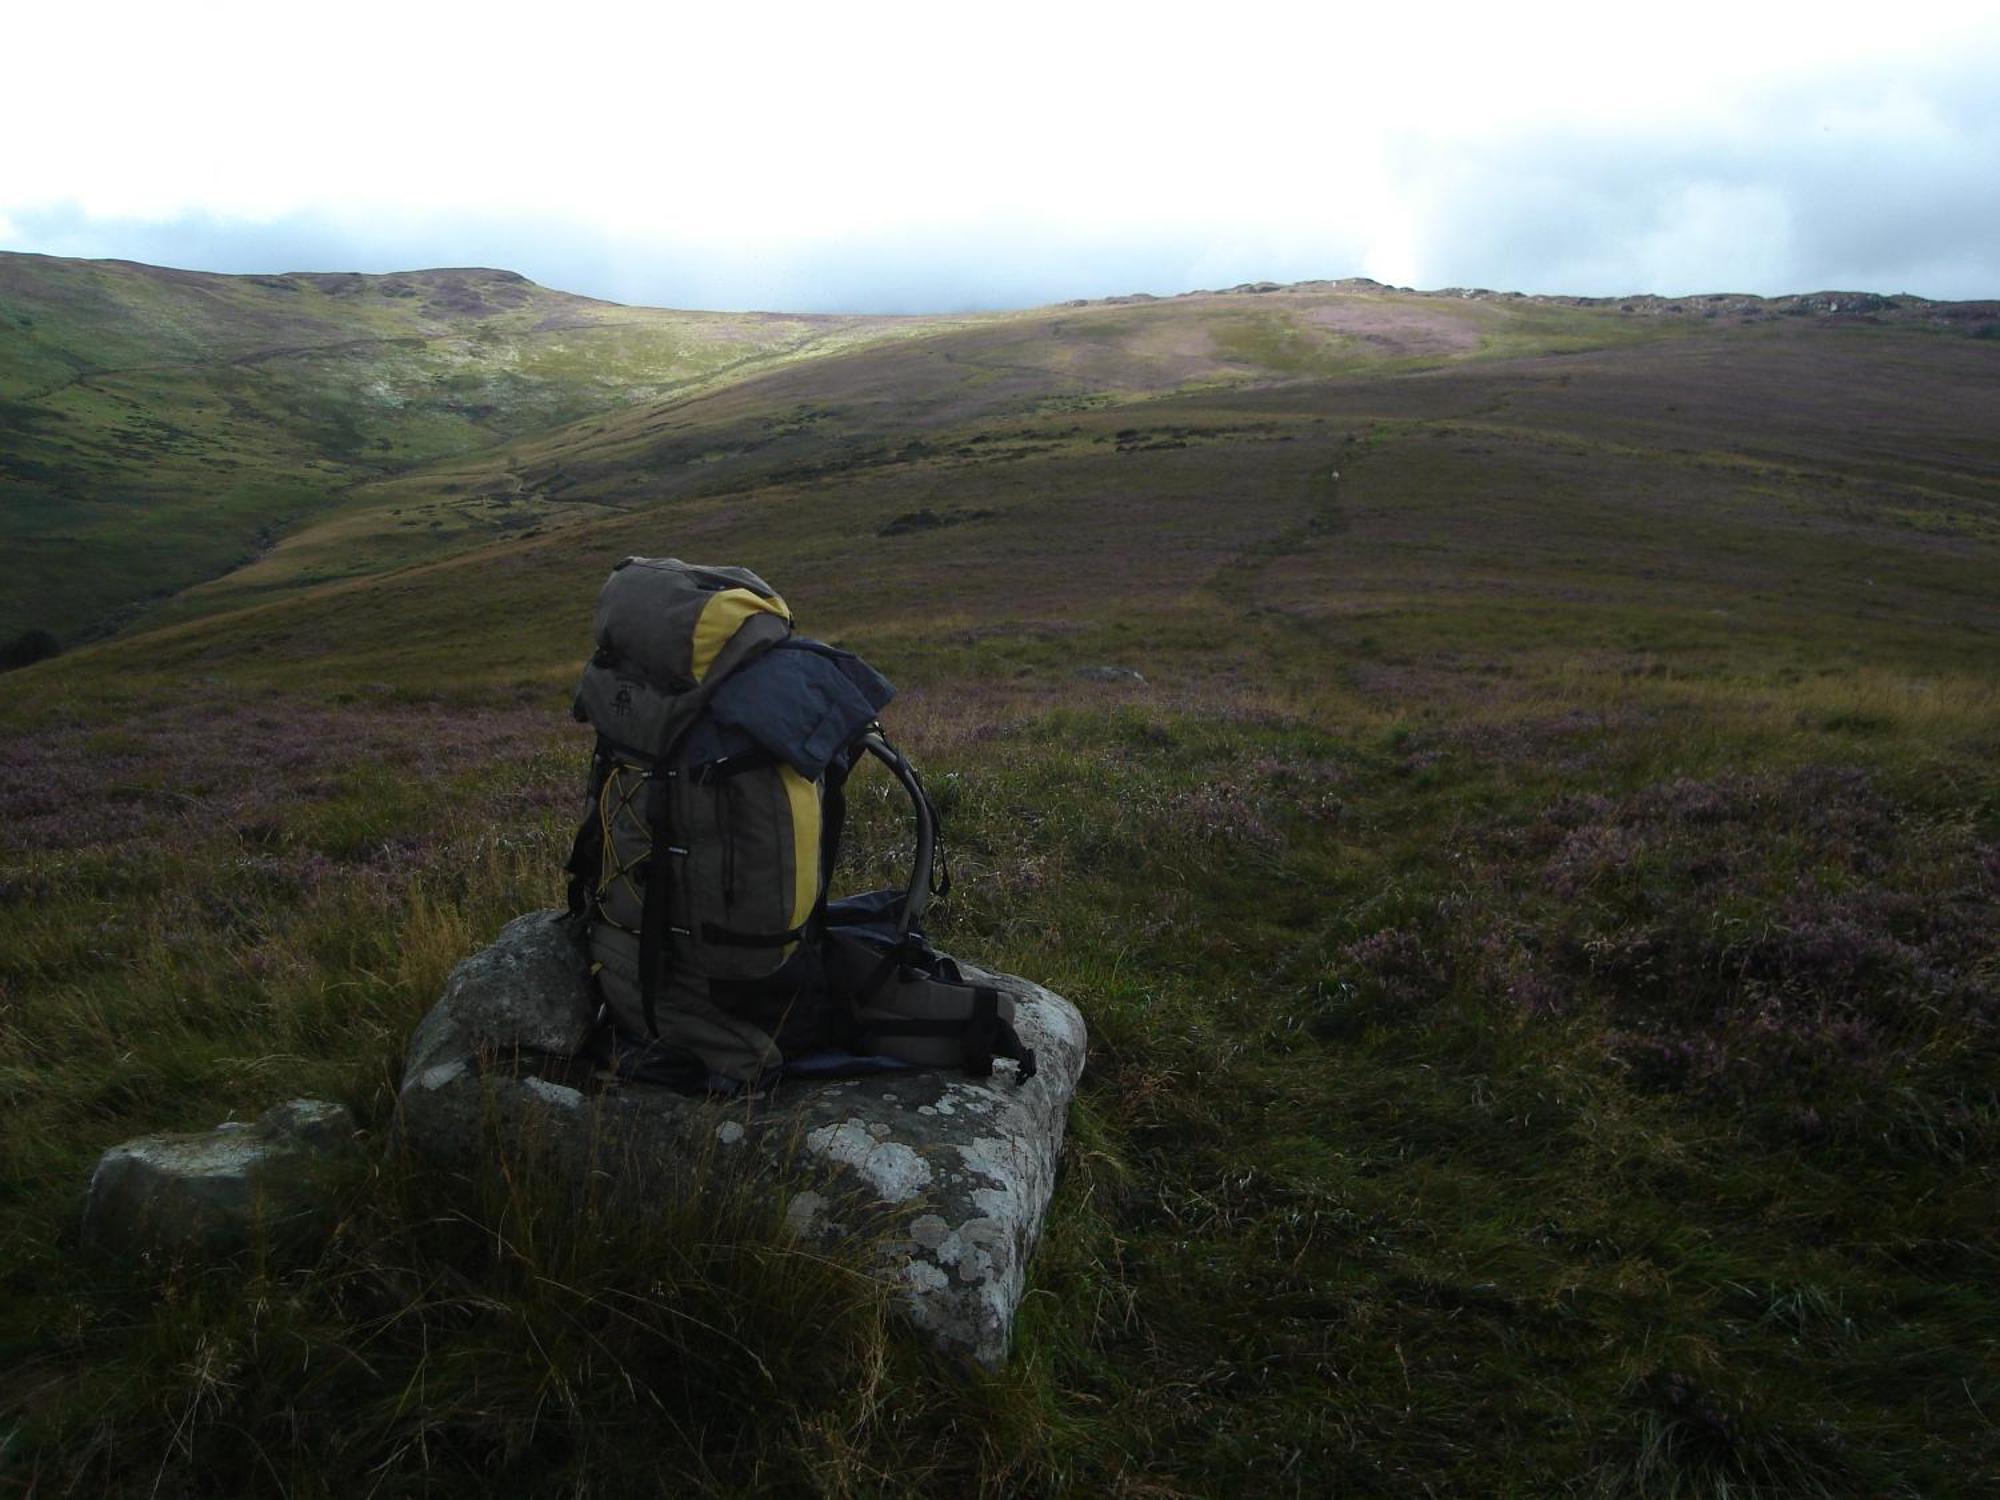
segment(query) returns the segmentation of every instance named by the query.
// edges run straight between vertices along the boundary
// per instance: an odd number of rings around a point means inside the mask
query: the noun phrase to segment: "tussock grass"
[[[789,1238],[769,1202],[710,1163],[689,1163],[686,1185],[658,1183],[644,1213],[578,1194],[519,1144],[493,1140],[487,1173],[446,1177],[392,1151],[339,1185],[340,1217],[330,1243],[302,1268],[254,1252],[233,1265],[149,1267],[98,1287],[98,1316],[14,1374],[31,1407],[57,1358],[89,1366],[76,1397],[30,1419],[12,1435],[29,1485],[47,1493],[341,1493],[353,1483],[451,1491],[493,1483],[521,1492],[656,1486],[664,1472],[692,1494],[803,1487],[827,1457],[814,1434],[860,1439],[888,1417],[887,1383],[932,1380],[887,1337],[888,1288],[854,1270],[866,1246],[804,1247]]]

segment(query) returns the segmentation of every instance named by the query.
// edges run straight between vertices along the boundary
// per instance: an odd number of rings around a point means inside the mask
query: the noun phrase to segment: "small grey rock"
[[[1147,680],[1138,671],[1124,667],[1109,665],[1095,665],[1075,669],[1072,675],[1079,679],[1096,682],[1144,685]]]
[[[109,1254],[227,1254],[244,1247],[257,1235],[298,1238],[325,1218],[324,1171],[354,1150],[353,1118],[343,1106],[323,1101],[293,1100],[272,1109],[254,1126],[229,1121],[206,1133],[147,1135],[110,1148],[102,1155],[89,1184],[81,1235],[87,1248]]]
[[[351,1114],[344,1106],[328,1101],[301,1098],[287,1101],[272,1107],[261,1116],[253,1130],[274,1141],[289,1141],[322,1150],[333,1150],[351,1144],[356,1128]]]

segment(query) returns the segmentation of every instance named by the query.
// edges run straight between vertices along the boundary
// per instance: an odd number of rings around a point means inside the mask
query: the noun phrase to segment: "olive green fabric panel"
[[[669,923],[687,934],[674,936],[676,956],[700,972],[717,979],[757,979],[774,972],[796,945],[752,945],[710,940],[713,929],[748,937],[776,935],[791,928],[795,852],[791,805],[775,767],[763,767],[706,781],[696,772],[685,772],[669,780],[671,845],[688,851],[673,858]]]
[[[634,557],[617,564],[601,590],[593,626],[594,652],[583,673],[573,708],[621,748],[643,755],[661,755],[690,727],[706,702],[708,691],[742,663],[791,634],[789,615],[775,591],[748,568],[691,566],[678,560]],[[711,603],[728,590],[745,590],[774,606],[744,616],[706,664],[697,662],[696,639]]]
[[[782,1061],[776,1041],[759,1028],[724,1012],[710,1000],[705,983],[696,975],[676,972],[656,995],[656,1014],[661,1042],[697,1054],[709,1068],[742,1081],[753,1081]],[[624,1033],[641,1039],[648,1035],[638,977],[638,939],[601,921],[591,927],[590,951],[600,992]]]
[[[619,664],[592,662],[585,666],[572,711],[590,723],[620,749],[639,755],[652,755],[681,736],[698,716],[706,695],[699,690],[672,694],[657,687],[646,677]]]
[[[587,720],[622,750],[645,756],[660,755],[686,732],[705,706],[710,691],[738,665],[787,637],[791,626],[779,615],[758,614],[745,621],[718,655],[717,662],[701,683],[675,689],[661,684],[643,663],[616,656],[588,662],[583,671],[572,709],[580,720]]]

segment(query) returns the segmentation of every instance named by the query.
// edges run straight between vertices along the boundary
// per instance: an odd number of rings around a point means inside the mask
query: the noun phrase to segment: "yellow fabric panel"
[[[779,775],[789,801],[795,845],[795,882],[794,903],[789,926],[801,926],[812,912],[818,893],[822,830],[822,809],[817,785],[787,766],[779,766]]]
[[[716,592],[708,598],[696,623],[692,648],[692,672],[696,682],[704,679],[722,649],[746,620],[760,612],[774,613],[789,621],[792,615],[781,598],[767,599],[748,589],[734,588]]]

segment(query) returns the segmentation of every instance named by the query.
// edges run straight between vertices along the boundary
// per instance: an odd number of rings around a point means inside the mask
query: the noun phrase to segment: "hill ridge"
[[[26,628],[74,641],[114,633],[181,591],[261,556],[279,536],[330,507],[353,485],[589,415],[869,339],[907,333],[917,322],[832,315],[730,314],[635,308],[544,288],[510,269],[444,268],[376,275],[348,272],[235,275],[103,260],[0,253],[0,645]]]
[[[1319,293],[1390,294],[1409,297],[1635,311],[1853,315],[1931,312],[1951,322],[2000,317],[2000,299],[1935,299],[1912,293],[1830,288],[1777,294],[1715,291],[1675,295],[1647,292],[1595,295],[1526,292],[1469,285],[1423,288],[1360,276],[1292,280],[1259,280],[1166,293],[1138,292],[1025,304],[987,310],[989,315],[1099,306],[1129,306],[1194,298]],[[339,269],[224,272],[162,265],[121,257],[67,257],[31,251],[0,251],[0,270],[10,260],[81,266],[109,266],[167,278],[274,285],[286,282],[339,286],[444,277],[483,277],[597,307],[719,316],[772,317],[803,320],[960,318],[980,315],[950,312],[888,313],[854,309],[835,312],[798,312],[777,308],[704,308],[690,305],[620,301],[556,287],[506,267],[477,265],[417,267],[378,272]]]
[[[2000,304],[1848,292],[1612,298],[1394,287],[1363,277],[1246,284],[1167,297],[1139,294],[956,317],[707,312],[630,306],[553,290],[503,267],[438,267],[399,272],[217,273],[13,253],[0,257],[0,642],[33,626],[73,641],[388,567],[587,515],[777,484],[817,484],[882,468],[948,475],[955,450],[1020,424],[1206,389],[1392,378],[1478,361],[1564,356],[1628,345],[1766,337],[1790,328],[1873,336],[2000,333]]]
[[[1132,305],[1193,298],[1319,293],[1377,294],[1471,302],[1517,303],[1555,307],[1610,309],[1629,314],[1718,316],[1726,314],[1747,320],[1807,314],[1884,321],[1905,321],[1924,316],[1947,326],[1976,325],[2000,320],[2000,299],[1940,300],[1909,293],[1890,294],[1849,290],[1827,290],[1766,296],[1748,293],[1717,292],[1672,296],[1650,293],[1598,296],[1532,293],[1459,286],[1426,289],[1383,283],[1367,276],[1289,282],[1259,281],[1212,289],[1194,289],[1166,295],[1139,292],[1093,299],[1071,299],[1054,305],[1068,308]]]

